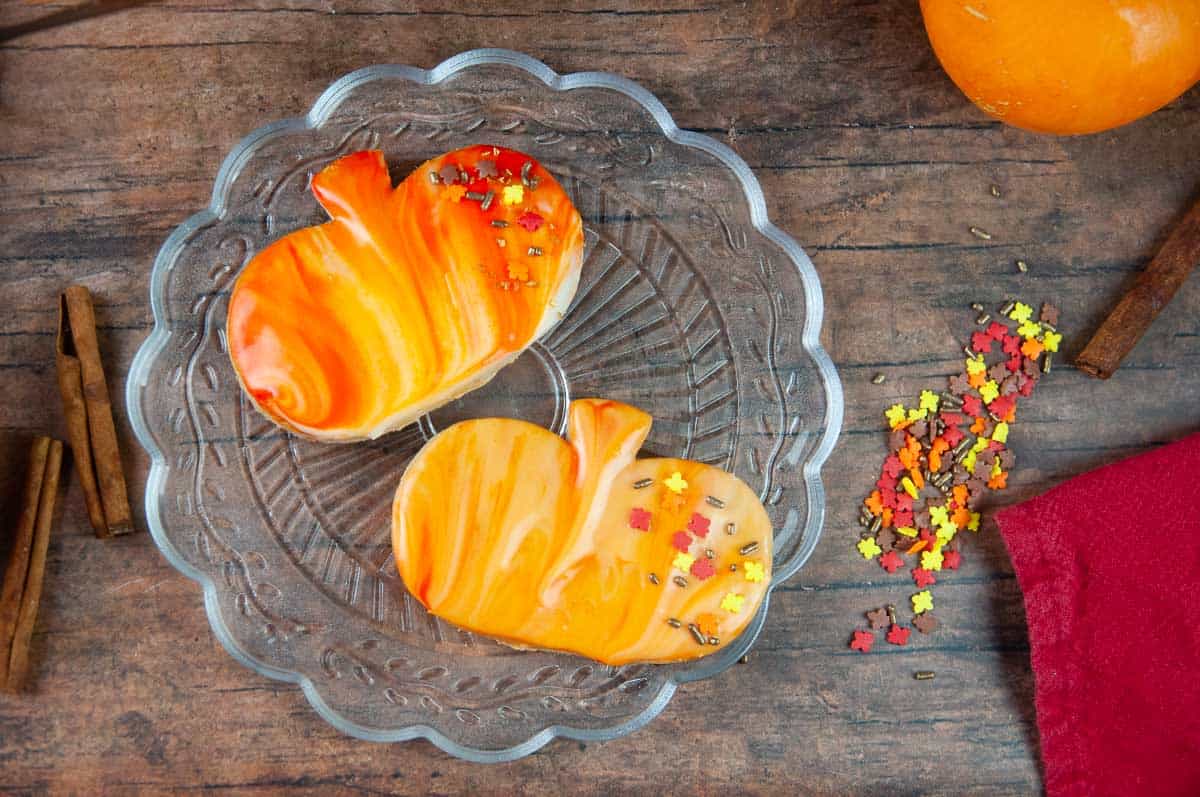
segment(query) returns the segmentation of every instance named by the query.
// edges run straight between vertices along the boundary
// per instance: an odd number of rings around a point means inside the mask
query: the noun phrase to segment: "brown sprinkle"
[[[491,226],[499,228],[504,228],[509,226],[507,221],[502,219],[493,219],[491,222]]]
[[[634,482],[633,487],[640,490],[653,484],[653,478],[643,478]]]
[[[677,575],[673,577],[673,582],[678,586],[685,589],[688,585],[687,579],[682,576]]]
[[[683,625],[678,619],[674,618],[670,618],[667,620],[667,624],[674,628],[679,628]]]
[[[482,201],[485,197],[485,195],[481,193],[473,191],[467,191],[464,195],[466,199],[473,201]]]
[[[969,228],[972,235],[983,240],[992,240],[992,235],[986,231],[978,227],[973,226]]]
[[[1024,273],[1028,272],[1028,265],[1025,261],[1021,260],[1017,260],[1016,263],[1019,272]]]
[[[505,239],[501,238],[496,238],[496,244],[501,248],[506,248],[506,243]]]
[[[734,535],[736,532],[736,525],[733,521],[726,524],[726,533],[729,535]]]
[[[881,373],[876,373],[871,380],[872,384],[878,385],[884,383],[886,379],[885,374]]]
[[[978,302],[974,302],[970,304],[970,308],[978,312],[982,312],[984,310],[984,306]]]
[[[1051,372],[1052,364],[1052,354],[1048,352],[1043,356],[1042,368],[1042,372],[1047,374]]]
[[[536,280],[529,280],[525,282],[525,285],[530,288],[537,287],[538,283]]]
[[[881,517],[876,516],[873,520],[869,528],[872,533],[874,533],[878,531],[882,525],[882,521]]]
[[[1015,307],[1015,301],[1010,300],[1001,307],[999,312],[1003,315],[1008,315]]]
[[[706,558],[711,560],[715,558],[715,552],[710,548],[705,548],[705,554]]]
[[[915,671],[914,676],[915,680],[933,680],[935,677],[935,671]]]
[[[481,203],[481,209],[485,211],[489,209],[493,202],[495,197],[495,191],[489,190],[485,195]]]
[[[981,325],[987,324],[991,319],[991,315],[985,312],[979,315],[976,319],[976,324]]]
[[[736,572],[737,570],[737,565],[735,564],[730,564],[729,569],[730,572]]]
[[[688,629],[698,644],[702,645],[706,644],[707,640],[696,624],[692,623],[688,623]]]
[[[721,508],[725,508],[726,505],[724,501],[714,496],[708,495],[710,496],[706,496],[706,502],[710,505],[720,509]]]
[[[739,554],[743,555],[743,556],[751,554],[755,552],[759,549],[759,544],[756,540],[743,546],[739,550]],[[879,521],[879,518],[875,519]]]
[[[708,644],[713,646],[720,645],[720,640],[717,636],[712,636],[708,638]]]
[[[439,177],[435,171],[432,170],[428,172],[428,176],[430,183],[435,185],[439,183]]]
[[[1001,197],[1001,193],[999,187],[993,183],[990,187],[990,192],[992,196],[997,198]]]
[[[655,573],[651,572],[649,575],[649,581],[655,585],[659,585],[660,581],[658,577]]]
[[[534,246],[530,246],[527,251],[527,254],[531,256],[539,256],[543,254],[543,250],[541,248]]]

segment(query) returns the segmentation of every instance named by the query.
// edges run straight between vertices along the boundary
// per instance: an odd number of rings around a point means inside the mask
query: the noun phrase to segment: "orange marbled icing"
[[[424,413],[484,383],[561,318],[574,295],[582,260],[583,238],[581,218],[560,185],[541,165],[517,151],[480,145],[448,153],[425,163],[394,189],[381,152],[363,151],[341,158],[312,177],[312,191],[332,220],[288,234],[258,253],[239,276],[230,299],[227,329],[230,356],[244,388],[264,414],[285,428],[322,440],[349,440],[375,437],[412,422]],[[448,163],[467,173],[469,182],[449,184],[430,178]],[[485,211],[481,201],[463,196],[466,191],[495,194]],[[535,231],[517,221],[531,213],[542,219]],[[482,160],[496,165],[496,176],[479,177]],[[520,169],[528,162],[525,186]]]
[[[675,459],[634,459],[652,424],[648,414],[618,402],[590,399],[571,402],[567,442],[539,426],[512,419],[483,419],[461,422],[440,433],[419,452],[402,475],[393,506],[393,545],[399,572],[409,591],[434,614],[460,626],[520,646],[575,652],[609,664],[687,660],[713,653],[733,640],[747,625],[763,599],[771,577],[772,531],[768,515],[752,490],[735,476],[702,463]],[[709,522],[708,535],[690,534],[689,555],[700,561],[711,550],[715,573],[703,579],[673,566],[675,533],[688,530],[695,513]],[[708,620],[718,644],[698,644],[687,625]],[[651,512],[648,532],[629,525],[634,507]],[[728,594],[741,595],[743,605],[734,613],[720,605]],[[665,483],[676,472],[688,483],[681,493],[673,493]],[[633,484],[648,478],[653,483],[638,490]],[[761,566],[761,581],[746,577]],[[758,550],[739,553],[753,542]]]

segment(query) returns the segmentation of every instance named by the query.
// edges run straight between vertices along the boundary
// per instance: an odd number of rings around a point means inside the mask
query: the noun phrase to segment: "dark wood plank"
[[[905,649],[864,657],[846,650],[847,635],[864,609],[906,599],[904,584],[852,555],[857,507],[883,454],[881,410],[945,376],[972,322],[969,301],[998,302],[1014,294],[1061,303],[1068,354],[1077,348],[1198,190],[1193,146],[1200,132],[1200,95],[1193,91],[1153,117],[1108,134],[1076,139],[1037,136],[999,126],[967,104],[937,67],[912,2],[883,0],[765,3],[596,1],[565,8],[538,0],[481,4],[235,0],[210,5],[178,1],[146,5],[17,38],[0,45],[0,207],[6,222],[0,229],[0,509],[10,518],[30,433],[63,434],[52,368],[55,295],[69,280],[92,287],[112,386],[118,390],[151,320],[145,299],[150,262],[166,233],[205,202],[219,162],[238,139],[262,123],[301,113],[332,79],[364,64],[400,61],[428,66],[471,46],[503,46],[528,51],[562,72],[597,68],[627,75],[659,95],[682,125],[728,142],[757,170],[775,221],[807,247],[822,276],[828,308],[823,338],[841,370],[847,398],[844,434],[826,469],[829,526],[812,562],[772,600],[771,619],[750,661],[717,679],[685,686],[658,720],[634,736],[596,746],[559,741],[523,761],[489,768],[463,764],[423,743],[381,746],[344,738],[316,717],[296,688],[256,677],[226,656],[209,633],[196,588],[164,562],[146,535],[102,543],[92,539],[78,486],[71,480],[48,559],[46,592],[34,644],[37,694],[0,701],[0,791],[162,793],[199,787],[250,793],[291,789],[301,794],[486,791],[623,793],[655,789],[707,792],[1026,794],[1038,789],[1037,745],[1022,604],[1003,545],[990,527],[966,544],[966,564],[937,591],[945,631]],[[1010,439],[1020,461],[1004,503],[1026,497],[1068,476],[1181,435],[1197,425],[1191,397],[1200,387],[1200,284],[1191,281],[1110,383],[1099,383],[1060,367],[1026,405]],[[128,454],[132,499],[140,506],[147,463],[120,412],[119,433]],[[19,24],[61,5],[0,7],[0,26]],[[934,682],[913,682],[914,669],[937,670]],[[993,232],[990,243],[970,236],[971,224]]]

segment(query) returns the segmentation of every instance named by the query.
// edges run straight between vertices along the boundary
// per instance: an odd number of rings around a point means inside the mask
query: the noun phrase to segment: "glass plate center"
[[[455,423],[470,419],[492,417],[515,418],[539,425],[561,435],[565,432],[567,407],[570,400],[568,385],[565,374],[551,353],[541,343],[534,343],[481,388],[474,390],[421,418],[420,427],[426,440]]]

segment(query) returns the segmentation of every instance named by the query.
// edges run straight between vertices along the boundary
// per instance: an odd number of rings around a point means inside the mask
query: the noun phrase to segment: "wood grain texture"
[[[540,0],[498,3],[242,0],[205,4],[176,1],[141,6],[10,40],[0,46],[0,260],[0,517],[15,517],[28,441],[35,431],[64,437],[53,364],[56,297],[65,284],[81,282],[91,288],[113,396],[119,396],[134,352],[148,333],[147,278],[156,249],[172,228],[205,203],[221,158],[244,134],[269,121],[301,113],[334,78],[366,64],[400,61],[428,67],[468,47],[499,46],[525,50],[561,72],[600,68],[630,77],[660,96],[681,126],[710,134],[740,152],[761,179],[773,220],[807,247],[821,275],[828,307],[823,339],[840,369],[847,398],[844,433],[825,470],[829,501],[826,535],[811,562],[772,599],[771,615],[750,661],[716,679],[684,686],[659,718],[633,736],[596,746],[560,740],[518,763],[485,767],[460,763],[423,742],[383,746],[346,739],[318,718],[295,687],[254,676],[223,653],[208,630],[197,587],[167,565],[145,533],[102,542],[92,537],[78,483],[71,475],[48,556],[47,581],[32,650],[37,693],[0,700],[0,792],[167,793],[194,787],[241,793],[635,793],[645,791],[845,794],[1029,794],[1040,785],[1023,608],[1010,563],[993,527],[968,541],[963,568],[938,584],[938,613],[946,629],[909,647],[860,656],[845,647],[859,612],[908,595],[900,580],[852,556],[857,508],[883,455],[882,408],[944,377],[973,321],[969,302],[999,303],[1012,294],[1061,304],[1067,362],[1152,254],[1200,186],[1193,145],[1200,134],[1200,93],[1191,92],[1152,117],[1110,133],[1075,140],[1038,136],[1000,126],[970,106],[940,71],[908,0],[819,0],[781,4],[603,0],[566,6]],[[1003,501],[1019,501],[1073,474],[1176,438],[1200,425],[1200,282],[1187,281],[1114,378],[1102,384],[1060,366],[1025,405],[1009,439],[1019,461]],[[117,402],[118,435],[127,459],[131,503],[140,508],[148,464]],[[60,5],[0,5],[0,26],[17,25]],[[936,670],[937,680],[915,683],[915,669]],[[971,236],[972,224],[993,233],[989,242]]]

